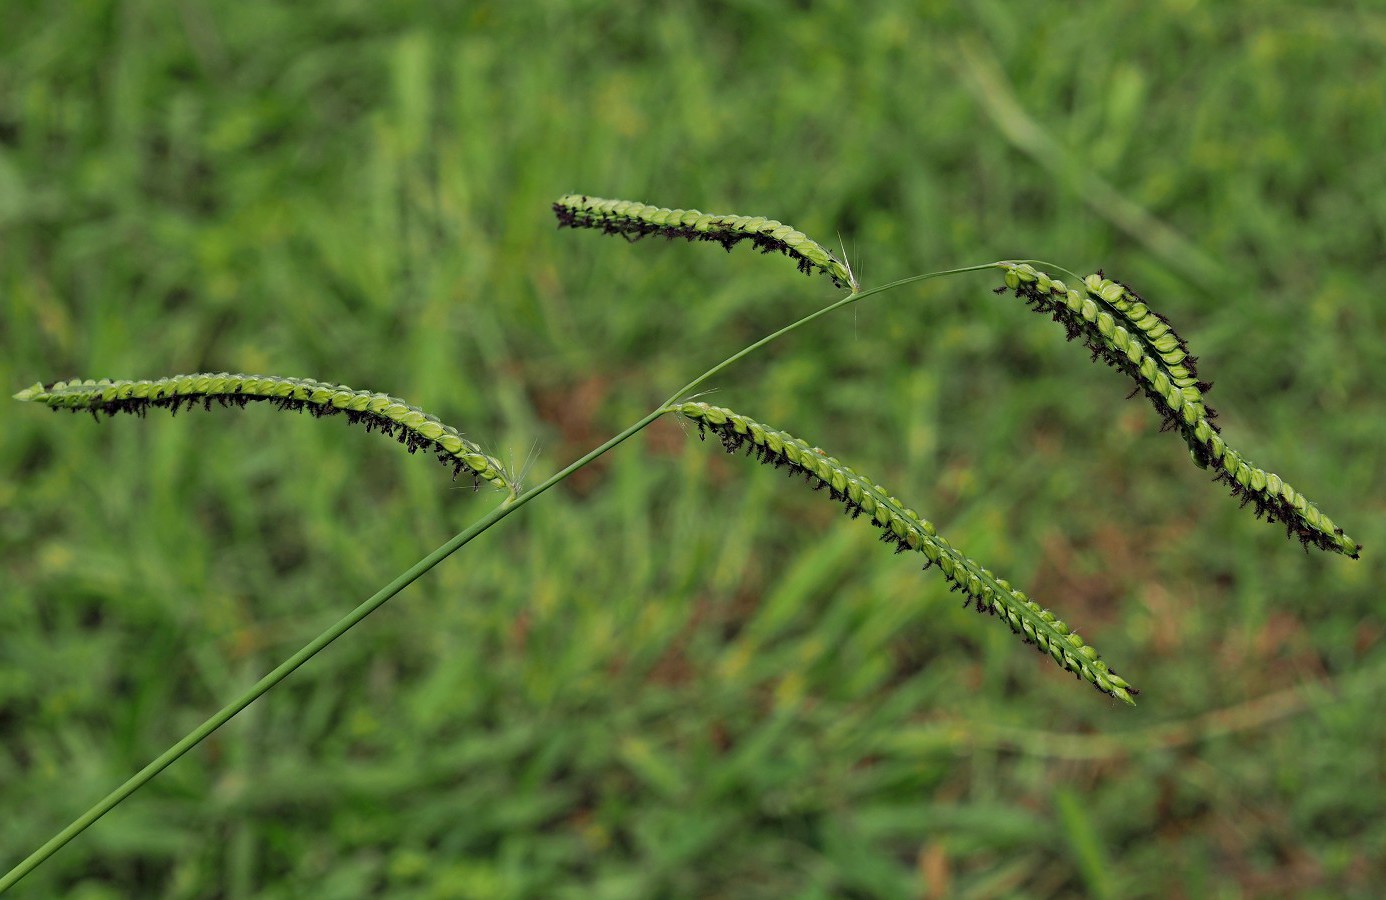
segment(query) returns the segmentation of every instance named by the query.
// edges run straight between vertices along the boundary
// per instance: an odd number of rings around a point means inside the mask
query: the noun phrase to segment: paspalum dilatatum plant
[[[1208,388],[1184,339],[1128,285],[1099,273],[1083,277],[1041,263],[1071,280],[1064,281],[1026,261],[1001,261],[925,274],[864,290],[849,265],[793,227],[768,218],[710,214],[570,193],[552,205],[560,226],[593,229],[636,241],[648,237],[716,242],[728,250],[745,242],[763,252],[787,255],[806,275],[824,275],[849,293],[835,302],[756,341],[682,386],[637,422],[539,484],[525,489],[513,472],[456,429],[398,398],[321,381],[261,375],[204,373],[145,380],[75,380],[36,384],[17,393],[15,399],[95,415],[238,406],[257,400],[320,417],[336,417],[394,437],[410,450],[433,454],[457,474],[504,492],[494,510],[416,563],[89,810],[0,879],[0,890],[7,889],[94,821],[417,578],[490,527],[666,414],[685,417],[702,437],[710,432],[729,452],[740,453],[804,479],[852,516],[870,523],[898,553],[922,554],[924,569],[934,569],[979,612],[990,614],[1058,665],[1111,698],[1131,705],[1137,691],[1059,616],[949,543],[931,523],[886,489],[825,450],[739,412],[695,401],[694,392],[715,374],[771,342],[833,311],[918,281],[969,272],[995,271],[1007,291],[1064,327],[1070,339],[1080,337],[1093,356],[1124,373],[1151,402],[1165,427],[1181,435],[1195,464],[1208,469],[1259,516],[1280,524],[1303,545],[1356,558],[1360,547],[1300,492],[1228,446],[1205,399]]]

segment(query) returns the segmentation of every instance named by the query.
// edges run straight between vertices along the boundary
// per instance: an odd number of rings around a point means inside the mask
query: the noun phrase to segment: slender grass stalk
[[[856,301],[913,282],[996,267],[997,262],[913,276],[878,288],[851,294],[800,319],[751,344],[703,372],[638,421],[534,487],[512,495],[486,515],[411,566],[375,594],[351,611],[127,780],[0,878],[0,893],[4,893],[87,828],[316,655],[443,560],[512,513],[671,411],[671,405],[689,394],[714,375],[758,349],[827,314]],[[19,399],[36,400],[43,391],[41,384],[37,393]]]
[[[648,415],[533,488],[510,497],[476,522],[418,561],[282,663],[88,810],[0,879],[0,894],[7,890],[59,849],[309,660],[439,563],[511,513],[640,431],[664,414],[662,407]]]

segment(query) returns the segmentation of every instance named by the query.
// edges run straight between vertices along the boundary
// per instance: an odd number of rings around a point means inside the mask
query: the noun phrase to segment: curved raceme
[[[309,412],[316,417],[343,413],[349,422],[395,437],[412,453],[418,450],[433,451],[439,460],[458,473],[468,473],[478,487],[483,481],[516,494],[519,490],[501,462],[483,453],[479,446],[433,416],[395,397],[307,379],[221,373],[201,373],[150,380],[95,380],[58,382],[50,385],[36,384],[14,395],[15,399],[46,404],[55,410],[88,411],[99,419],[101,413],[112,416],[125,412],[143,416],[149,408],[165,408],[176,414],[182,407],[243,406],[252,401],[266,401],[281,409]]]
[[[724,214],[706,214],[697,210],[667,209],[636,202],[570,194],[560,198],[552,205],[560,227],[593,228],[608,234],[620,234],[633,241],[649,235],[719,243],[728,251],[739,242],[747,239],[764,253],[781,252],[797,262],[800,271],[810,275],[815,270],[829,276],[836,286],[860,290],[849,266],[838,260],[822,246],[791,226],[772,219]]]
[[[935,527],[870,480],[802,440],[724,408],[687,401],[667,408],[692,420],[700,430],[715,433],[729,453],[744,449],[763,463],[787,467],[791,474],[801,474],[818,489],[826,487],[831,497],[842,502],[853,518],[864,515],[882,531],[881,540],[895,545],[897,552],[916,551],[926,556],[925,569],[936,565],[953,589],[960,591],[977,610],[998,616],[1010,629],[1053,659],[1060,666],[1087,681],[1101,691],[1132,705],[1136,690],[1103,662],[1096,651],[1056,616],[959,551],[938,535]]]
[[[1361,547],[1302,494],[1277,476],[1256,466],[1226,444],[1213,420],[1216,415],[1203,398],[1210,386],[1198,380],[1195,362],[1182,338],[1129,287],[1098,274],[1085,277],[1081,291],[1026,264],[1003,263],[1005,286],[1038,311],[1047,313],[1066,328],[1069,339],[1081,336],[1093,355],[1125,373],[1150,400],[1168,428],[1180,431],[1196,464],[1216,471],[1215,479],[1229,484],[1233,495],[1254,506],[1257,515],[1285,525],[1288,534],[1305,544],[1357,558]]]

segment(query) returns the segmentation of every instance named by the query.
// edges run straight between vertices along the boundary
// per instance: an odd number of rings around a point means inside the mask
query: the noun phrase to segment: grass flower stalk
[[[716,215],[568,194],[553,205],[561,226],[595,229],[634,241],[649,235],[717,242],[728,249],[746,240],[764,252],[784,253],[805,273],[821,272],[850,294],[752,343],[703,372],[639,420],[535,486],[524,491],[503,465],[454,428],[397,398],[324,382],[269,376],[204,373],[152,380],[76,381],[37,384],[18,393],[16,399],[94,415],[145,414],[149,409],[236,406],[258,401],[319,416],[344,415],[348,421],[394,436],[411,451],[431,451],[455,470],[508,491],[503,502],[414,564],[233,700],[0,878],[2,893],[115,806],[444,559],[557,484],[669,413],[679,414],[716,435],[728,451],[745,450],[764,463],[798,474],[842,504],[853,517],[865,516],[899,552],[917,552],[980,612],[993,614],[1064,669],[1128,705],[1136,691],[1062,620],[947,542],[930,523],[870,479],[800,439],[728,409],[692,401],[690,395],[713,376],[770,343],[846,305],[923,280],[987,269],[1001,269],[1006,288],[1065,326],[1070,339],[1081,336],[1094,355],[1130,376],[1171,428],[1180,431],[1197,463],[1217,469],[1217,477],[1260,514],[1281,522],[1304,543],[1356,557],[1359,546],[1280,477],[1255,467],[1224,443],[1204,398],[1209,385],[1200,381],[1185,341],[1129,287],[1098,274],[1066,284],[1024,262],[997,262],[919,275],[863,290],[848,265],[790,226],[762,217]]]

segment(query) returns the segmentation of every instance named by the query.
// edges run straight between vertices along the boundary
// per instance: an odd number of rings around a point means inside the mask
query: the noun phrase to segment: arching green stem
[[[661,407],[661,414],[669,405],[677,402],[718,372],[768,344],[806,324],[845,306],[905,285],[941,277],[993,268],[1004,267],[1005,263],[993,262],[983,264],[917,275],[848,295],[840,300],[790,324],[749,345],[711,368],[669,397]]]
[[[534,487],[511,496],[486,515],[405,570],[400,575],[323,632],[125,782],[0,878],[0,894],[5,892],[70,841],[326,647],[443,560],[513,512],[639,432],[671,410],[670,406],[726,367],[796,329],[849,304],[904,285],[933,278],[996,267],[999,263],[990,263],[921,275],[851,294],[751,344],[698,376],[637,422]]]

